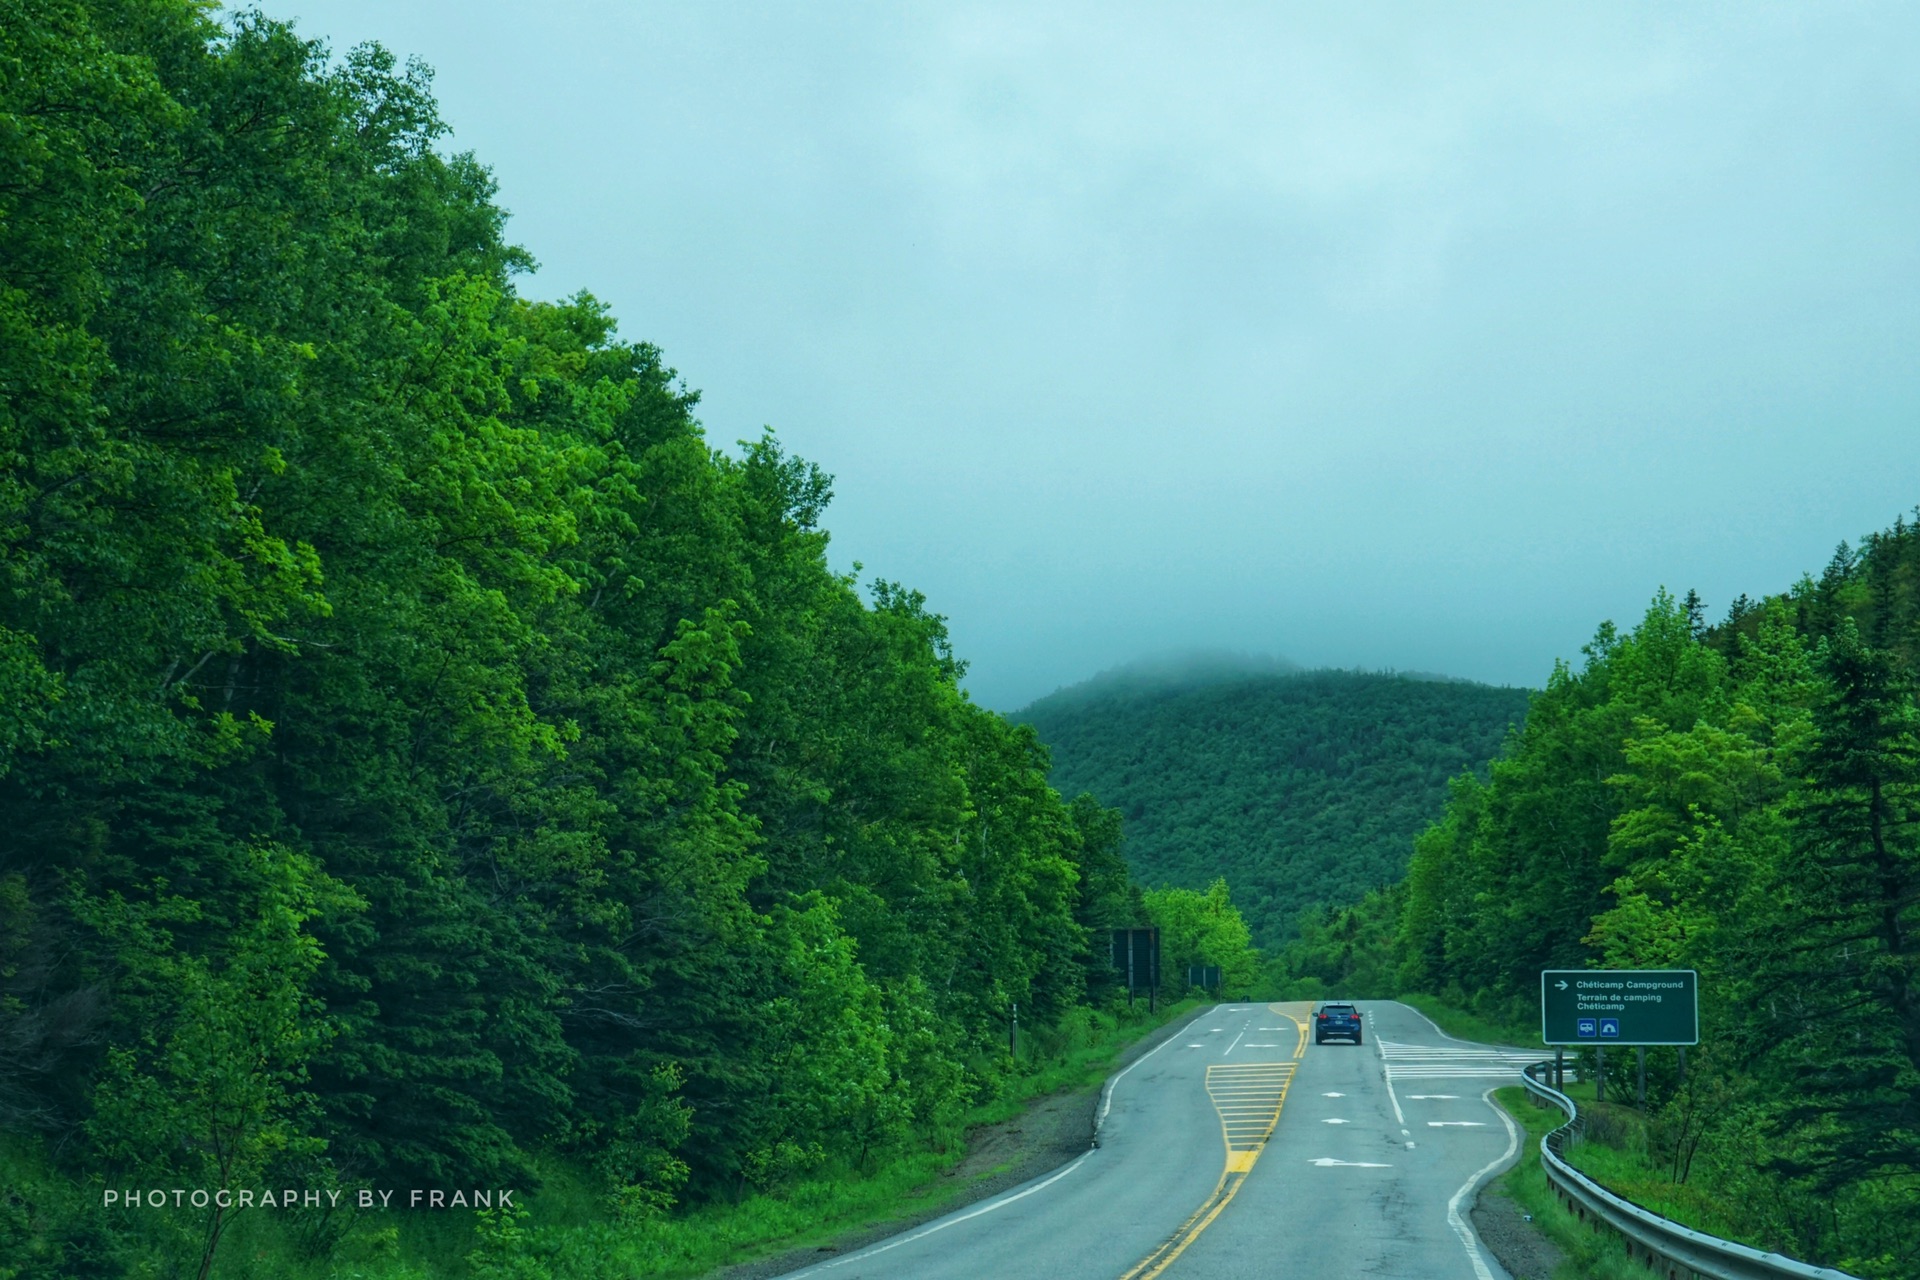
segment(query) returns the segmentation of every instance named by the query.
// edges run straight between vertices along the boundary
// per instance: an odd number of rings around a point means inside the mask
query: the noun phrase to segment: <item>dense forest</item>
[[[1054,785],[1066,794],[1090,793],[1125,816],[1129,866],[1142,882],[1198,889],[1224,874],[1260,945],[1273,946],[1293,937],[1304,911],[1323,904],[1350,902],[1405,875],[1412,840],[1445,806],[1450,778],[1484,764],[1526,712],[1527,691],[1431,678],[1337,671],[1289,672],[1219,659],[1121,669],[1040,699],[1013,717],[1034,727],[1052,752]]]
[[[1655,1142],[1679,1180],[1708,1187],[1753,1237],[1782,1250],[1888,1280],[1920,1274],[1920,709],[1920,526],[1900,520],[1774,598],[1737,600],[1723,621],[1709,626],[1696,599],[1659,595],[1633,630],[1601,626],[1578,669],[1559,666],[1487,776],[1457,777],[1443,817],[1419,837],[1405,882],[1316,917],[1278,961],[1293,976],[1355,992],[1427,991],[1519,1026],[1538,1026],[1538,970],[1550,967],[1681,967],[1700,971],[1703,1039],[1682,1072],[1674,1050],[1649,1050]],[[1625,1089],[1628,1061],[1609,1062]]]
[[[16,1174],[0,1199],[0,1276],[245,1273],[219,1249],[234,1216],[219,1204],[116,1218],[97,1209],[105,1187],[537,1187],[536,1155],[593,1182],[608,1220],[631,1223],[951,1138],[958,1115],[1001,1085],[1010,1006],[1031,1026],[1071,1019],[1116,996],[1102,930],[1159,913],[1195,956],[1250,972],[1225,890],[1145,900],[1128,880],[1114,813],[1052,791],[1037,736],[968,701],[942,624],[915,591],[831,572],[820,522],[831,481],[768,437],[727,452],[703,437],[692,391],[589,296],[539,303],[515,292],[530,259],[507,241],[487,171],[469,155],[446,155],[426,72],[368,46],[339,59],[257,13],[223,21],[196,0],[0,0],[0,1131]],[[298,1219],[315,1258],[353,1227],[350,1214]]]

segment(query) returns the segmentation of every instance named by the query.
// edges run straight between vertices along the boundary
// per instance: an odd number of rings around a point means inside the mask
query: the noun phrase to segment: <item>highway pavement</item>
[[[1520,1065],[1540,1055],[1453,1041],[1413,1009],[1391,1002],[1363,1003],[1365,1043],[1313,1045],[1305,1003],[1218,1005],[1115,1076],[1105,1092],[1098,1147],[1042,1178],[865,1248],[788,1274],[787,1280],[960,1280],[1077,1277],[1110,1280],[1231,1280],[1243,1277],[1405,1277],[1409,1280],[1505,1280],[1507,1274],[1479,1244],[1468,1218],[1474,1188],[1517,1156],[1519,1133],[1484,1096],[1492,1087],[1518,1082]]]

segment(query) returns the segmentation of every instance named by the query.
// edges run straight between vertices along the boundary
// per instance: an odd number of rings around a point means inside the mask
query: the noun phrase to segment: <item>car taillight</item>
[[[1328,1015],[1323,1012],[1318,1015],[1319,1020],[1325,1021]]]

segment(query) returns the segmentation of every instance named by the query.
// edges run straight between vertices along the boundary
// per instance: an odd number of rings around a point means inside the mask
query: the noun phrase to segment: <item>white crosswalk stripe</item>
[[[1414,1045],[1381,1040],[1379,1044],[1388,1081],[1464,1078],[1513,1078],[1527,1065],[1542,1060],[1543,1052],[1468,1045],[1450,1046]]]

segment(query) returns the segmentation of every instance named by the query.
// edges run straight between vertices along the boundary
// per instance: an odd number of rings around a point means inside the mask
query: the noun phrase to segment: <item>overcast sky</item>
[[[590,289],[699,390],[709,438],[726,445],[763,427],[834,475],[833,561],[921,588],[950,624],[976,699],[1003,710],[1141,654],[1192,646],[1276,653],[1310,665],[1410,668],[1536,686],[1607,617],[1631,623],[1658,587],[1698,589],[1718,616],[1735,594],[1773,592],[1920,501],[1920,14],[1915,5],[745,5],[417,0],[267,0],[338,51],[369,38],[431,64],[453,141],[493,168],[514,237],[543,264],[525,291],[550,298]]]

